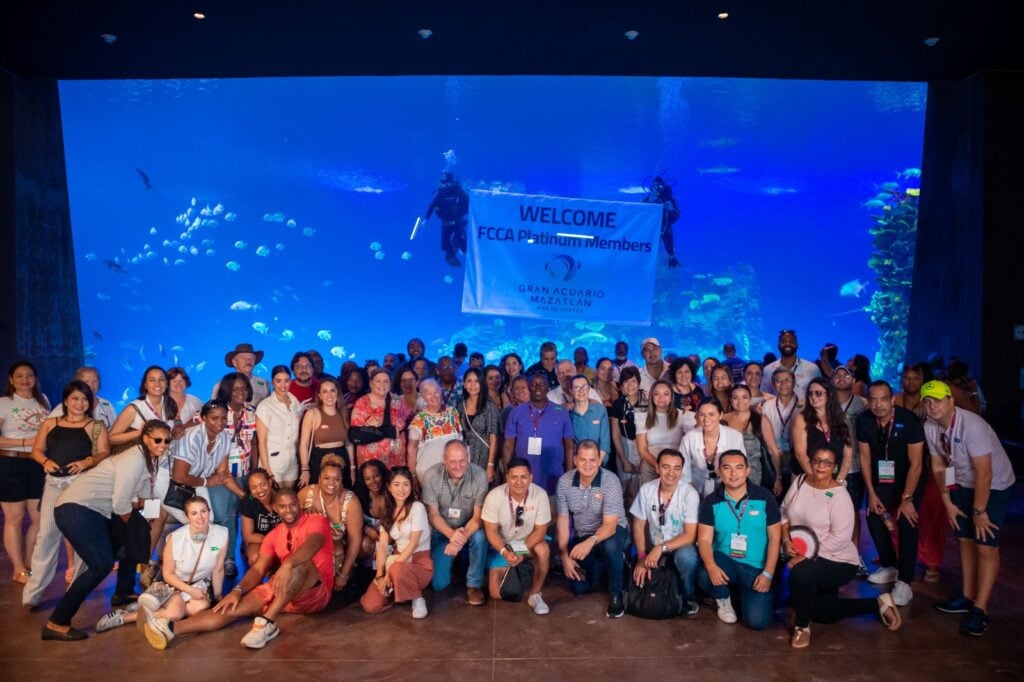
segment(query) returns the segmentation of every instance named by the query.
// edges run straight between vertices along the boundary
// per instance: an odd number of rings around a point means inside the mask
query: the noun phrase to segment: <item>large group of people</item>
[[[515,352],[488,366],[483,355],[456,343],[454,354],[429,361],[420,339],[363,366],[346,361],[337,377],[327,374],[317,351],[301,351],[262,378],[252,375],[264,352],[242,343],[225,355],[226,373],[205,402],[187,391],[193,385],[185,369],[151,366],[142,373],[138,396],[118,414],[99,394],[101,374],[93,367],[80,368],[51,407],[29,361],[14,363],[0,405],[0,497],[4,518],[3,544],[25,605],[37,609],[66,547],[65,591],[41,631],[44,640],[71,641],[89,636],[71,623],[86,598],[118,564],[112,608],[94,627],[100,633],[134,621],[153,647],[164,649],[178,636],[221,628],[241,617],[254,619],[241,644],[259,649],[279,635],[278,613],[318,613],[338,591],[361,590],[359,604],[370,615],[407,603],[414,619],[428,618],[428,596],[462,582],[472,607],[494,600],[524,601],[537,616],[550,613],[542,592],[552,575],[564,576],[572,593],[608,592],[608,618],[631,612],[630,591],[667,583],[680,598],[680,614],[696,615],[703,600],[721,621],[763,630],[774,620],[782,581],[788,581],[795,649],[809,646],[811,625],[874,612],[889,631],[902,627],[900,608],[912,602],[920,558],[925,581],[938,581],[947,531],[954,529],[964,575],[960,590],[934,608],[963,616],[961,633],[983,635],[999,566],[999,540],[1015,475],[999,440],[982,417],[981,390],[957,360],[947,368],[925,363],[904,366],[898,393],[886,380],[871,380],[862,355],[840,364],[832,344],[814,362],[797,357],[797,332],[784,329],[778,339],[779,357],[745,363],[727,343],[721,359],[665,355],[657,338],[643,339],[640,362],[631,361],[624,341],[591,368],[585,347],[559,362],[557,344],[546,341],[529,369]],[[876,597],[843,598],[839,590],[859,575],[880,588]],[[870,573],[860,550],[861,509],[879,561]]]

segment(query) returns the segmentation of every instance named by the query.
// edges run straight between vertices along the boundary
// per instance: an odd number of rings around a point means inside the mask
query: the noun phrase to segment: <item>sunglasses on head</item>
[[[517,528],[523,526],[524,522],[522,517],[524,512],[524,506],[520,505],[516,507],[515,514],[515,525]]]

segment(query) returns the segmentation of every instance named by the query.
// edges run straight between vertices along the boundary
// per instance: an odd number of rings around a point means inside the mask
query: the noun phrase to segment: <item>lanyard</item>
[[[737,520],[738,524],[737,529],[738,534],[742,529],[742,522],[749,500],[749,496],[745,495],[742,501],[743,503],[741,508],[738,502],[735,508],[731,503],[727,505],[734,516]],[[740,511],[737,513],[737,508]]]
[[[941,433],[940,443],[945,455],[947,466],[952,462],[952,453],[953,437],[955,425],[956,412],[954,410],[948,430]]]
[[[447,471],[444,472],[444,479],[451,498],[450,505],[454,505],[456,498],[456,494],[461,491],[461,489],[466,480],[466,478],[472,475],[472,470],[469,468],[460,480],[453,492]]]
[[[516,523],[517,520],[515,507],[514,507],[510,489],[507,489],[510,514],[513,526],[513,538],[515,539],[518,534],[518,528],[525,525],[525,519],[523,523],[518,525]],[[525,503],[529,495],[529,491],[527,491],[527,495],[521,506],[525,512]],[[520,520],[523,520],[520,515]]]
[[[788,425],[788,423],[794,412],[797,402],[795,396],[788,413],[785,418],[783,418],[782,411],[780,407],[781,399],[777,397],[776,400],[776,410],[783,429],[784,431]]]
[[[716,461],[718,452],[717,452],[721,437],[721,432],[719,432],[719,436],[716,442],[715,447],[712,452],[709,459],[706,445],[706,441],[704,441],[705,444],[703,452],[706,463],[709,470],[713,470],[715,462]]]
[[[856,397],[852,392],[850,398],[844,407],[842,407],[842,414],[846,414],[854,401]]]
[[[889,462],[889,445],[891,441],[893,431],[895,422],[895,414],[893,414],[890,419],[884,447],[884,459]],[[884,428],[880,420],[879,419],[878,424],[880,434]]]
[[[538,411],[535,417],[533,405],[532,403],[528,403],[528,407],[534,435],[536,435],[538,431],[541,419],[548,408],[547,403],[544,408]]]

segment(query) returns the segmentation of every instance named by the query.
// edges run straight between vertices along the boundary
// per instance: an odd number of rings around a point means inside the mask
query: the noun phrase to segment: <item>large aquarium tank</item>
[[[666,352],[720,357],[723,342],[734,342],[740,356],[760,360],[783,328],[799,330],[800,356],[814,359],[825,342],[837,342],[842,360],[860,352],[872,359],[874,376],[892,376],[903,357],[919,193],[926,86],[916,83],[629,77],[324,77],[284,79],[65,81],[60,89],[85,359],[102,370],[105,395],[119,403],[136,396],[142,370],[150,364],[186,367],[198,394],[205,395],[225,371],[224,354],[244,341],[267,353],[258,374],[299,350],[318,349],[334,374],[344,360],[380,359],[415,335],[435,358],[460,340],[492,361],[512,350],[534,363],[540,342],[551,339],[569,358],[577,345],[587,347],[592,364],[624,339],[638,361],[642,337],[657,336]],[[445,262],[437,216],[420,224],[445,169],[466,189],[641,202],[657,175],[668,183],[681,211],[674,229],[679,268],[660,253],[654,287],[650,327],[462,314],[463,267]],[[607,287],[635,287],[632,275],[610,275]]]

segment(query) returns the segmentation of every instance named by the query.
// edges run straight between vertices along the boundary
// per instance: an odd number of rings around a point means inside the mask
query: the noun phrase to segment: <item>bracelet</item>
[[[306,472],[306,471],[310,471],[310,469],[309,467],[305,467],[301,469],[301,471]]]
[[[646,558],[647,557],[647,553],[645,552],[638,552],[638,559],[642,560]]]
[[[494,468],[495,466],[496,465],[492,462],[488,462],[487,467],[490,468]]]
[[[773,573],[769,572],[766,570],[762,570],[761,575],[769,579],[771,581],[774,577]]]
[[[243,591],[240,585],[236,585],[232,590],[233,591],[237,591],[240,595],[243,594]]]

